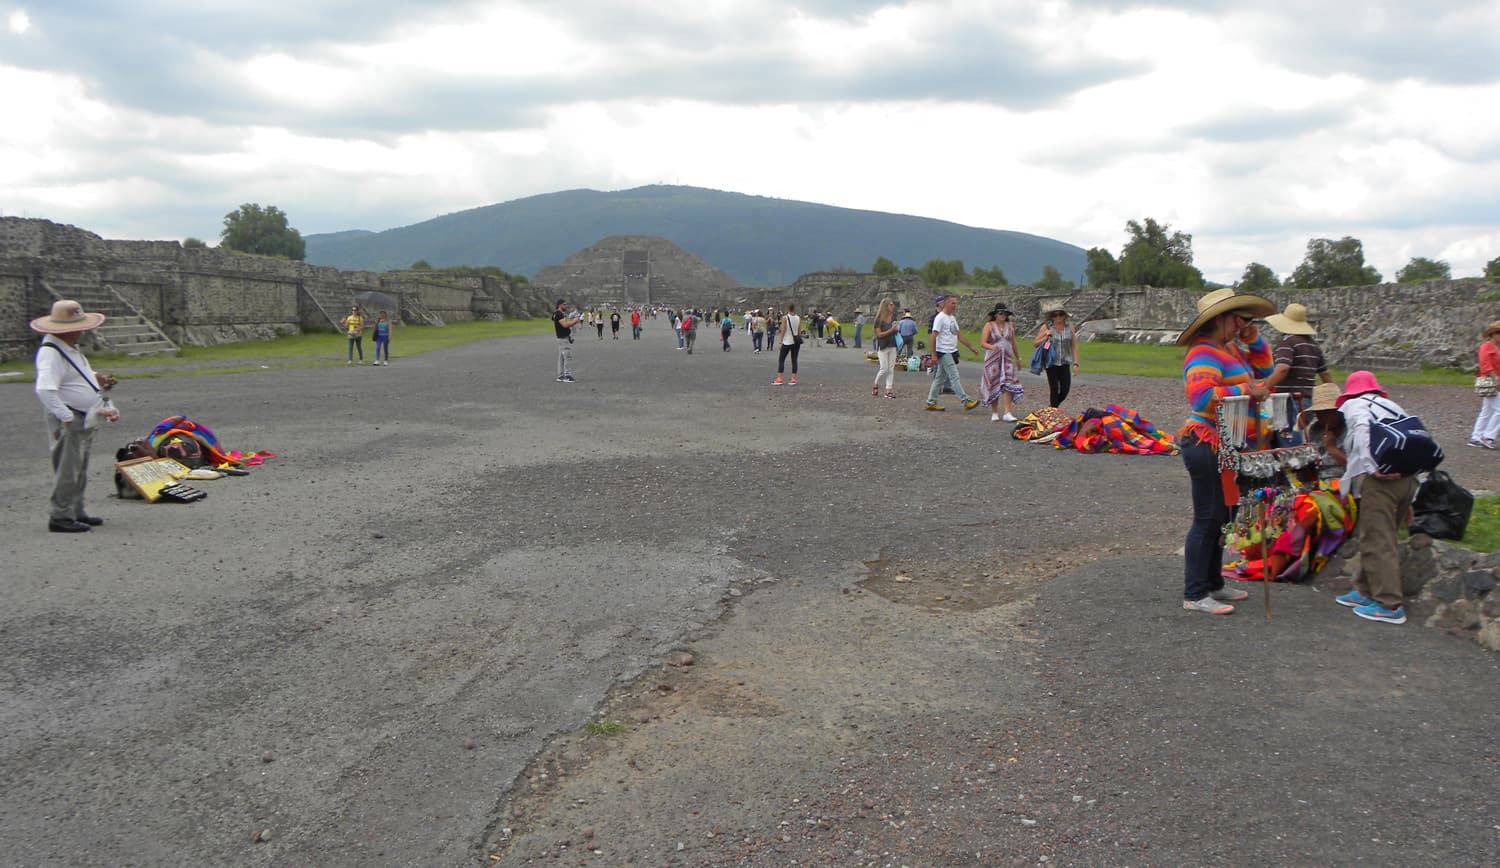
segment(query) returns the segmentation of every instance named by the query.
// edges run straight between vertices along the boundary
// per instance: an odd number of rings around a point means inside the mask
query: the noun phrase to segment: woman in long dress
[[[980,341],[986,352],[983,362],[979,401],[992,409],[991,421],[1017,422],[1013,412],[1014,402],[1025,394],[1019,379],[1012,313],[1003,303],[997,303],[987,316]],[[1004,415],[1000,415],[999,406],[1003,399]]]

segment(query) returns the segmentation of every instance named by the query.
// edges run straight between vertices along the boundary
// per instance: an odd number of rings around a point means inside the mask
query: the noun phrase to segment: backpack
[[[190,468],[202,467],[206,462],[203,455],[201,446],[195,438],[174,436],[159,447],[156,453],[161,457],[173,459]]]
[[[1371,418],[1369,433],[1370,453],[1380,472],[1409,476],[1434,469],[1444,458],[1444,453],[1418,416],[1407,414],[1384,419]],[[1374,398],[1365,397],[1375,405]]]
[[[693,318],[690,314],[681,318],[681,330],[686,331],[692,329],[693,325]]]

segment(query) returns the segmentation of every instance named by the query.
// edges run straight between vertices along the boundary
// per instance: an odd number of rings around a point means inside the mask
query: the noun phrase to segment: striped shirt
[[[1259,335],[1247,348],[1235,341],[1226,347],[1200,334],[1190,344],[1184,360],[1183,372],[1185,392],[1190,411],[1189,418],[1179,432],[1179,439],[1193,433],[1199,441],[1218,449],[1217,409],[1223,398],[1249,394],[1247,386],[1254,379],[1267,377],[1273,369],[1271,353],[1267,341]],[[1257,421],[1252,417],[1249,422],[1248,436],[1253,440],[1259,436]]]
[[[1276,391],[1296,394],[1310,400],[1318,375],[1328,370],[1323,353],[1317,343],[1306,335],[1286,334],[1278,344],[1273,355],[1273,366],[1288,365],[1290,369],[1285,378],[1278,384]]]

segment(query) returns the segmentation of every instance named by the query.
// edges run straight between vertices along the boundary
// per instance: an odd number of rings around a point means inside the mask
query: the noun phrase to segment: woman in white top
[[[797,385],[796,375],[798,371],[798,356],[802,340],[800,336],[800,317],[795,314],[795,304],[789,303],[786,308],[786,313],[783,318],[778,366],[778,375],[772,384],[777,385],[783,384],[783,376],[787,359],[790,354],[791,360],[791,373],[789,385]]]

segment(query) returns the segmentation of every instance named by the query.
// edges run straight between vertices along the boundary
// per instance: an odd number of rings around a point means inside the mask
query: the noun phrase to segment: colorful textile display
[[[1101,411],[1092,409],[1071,422],[1053,441],[1054,448],[1072,448],[1085,453],[1108,452],[1126,454],[1177,454],[1178,448],[1175,439],[1146,420],[1136,411],[1111,403]]]
[[[1273,511],[1270,520],[1274,540],[1271,545],[1270,561],[1273,581],[1296,581],[1309,578],[1318,572],[1351,533],[1356,519],[1356,505],[1339,492],[1337,479],[1319,482],[1313,490],[1297,490],[1288,509],[1282,506]],[[1254,526],[1253,511],[1242,505],[1227,543],[1240,552],[1240,559],[1224,568],[1224,577],[1245,581],[1263,581],[1266,563],[1262,560],[1263,541],[1268,529]]]
[[[203,457],[214,466],[225,464],[236,466],[245,464],[242,453],[225,451],[221,446],[218,439],[210,429],[178,414],[163,420],[153,428],[148,439],[153,450],[160,450],[161,445],[175,436],[192,438],[200,444]]]
[[[1051,407],[1044,407],[1028,414],[1015,424],[1011,435],[1013,439],[1035,442],[1047,442],[1074,424],[1075,420],[1062,410]]]

